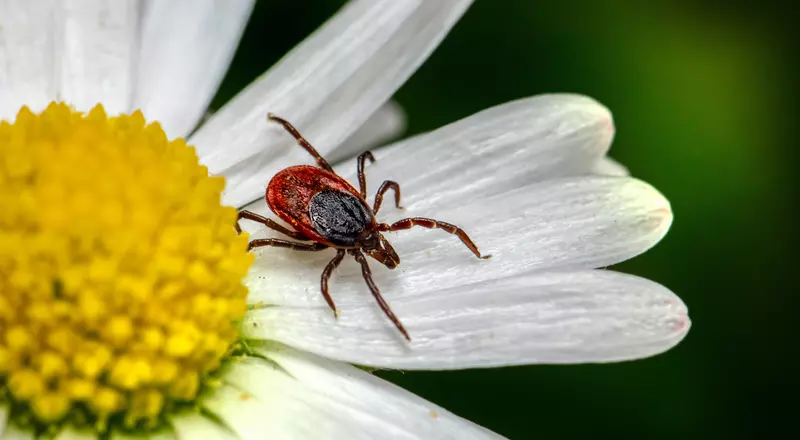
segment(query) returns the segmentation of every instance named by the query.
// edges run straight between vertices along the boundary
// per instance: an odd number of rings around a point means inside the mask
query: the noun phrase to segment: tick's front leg
[[[399,220],[391,225],[381,224],[381,230],[394,231],[408,229],[418,226],[430,229],[440,229],[457,236],[462,242],[462,243],[472,251],[474,255],[481,259],[489,259],[492,255],[481,255],[477,247],[464,230],[455,225],[449,223],[443,222],[428,218],[416,217]]]
[[[308,241],[310,239],[300,232],[291,230],[268,218],[247,210],[243,210],[238,212],[237,220],[235,226],[236,231],[240,234],[242,231],[238,220],[246,219],[260,223],[270,228],[297,240]]]
[[[394,181],[387,180],[382,183],[378,190],[376,194],[375,201],[373,207],[373,211],[376,215],[379,210],[383,200],[384,195],[388,190],[392,189],[394,192],[396,208],[399,209],[404,209],[400,205],[400,188],[398,183]]]
[[[357,157],[357,178],[358,176],[360,194],[362,199],[366,199],[367,195],[366,178],[364,169],[366,160],[369,160],[371,164],[375,159],[373,155],[370,151],[366,151]]]

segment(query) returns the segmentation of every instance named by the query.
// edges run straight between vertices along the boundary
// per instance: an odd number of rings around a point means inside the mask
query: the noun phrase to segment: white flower
[[[374,267],[375,281],[414,339],[407,344],[376,306],[353,262],[344,262],[331,281],[331,292],[342,312],[336,321],[319,293],[319,276],[331,253],[299,254],[283,249],[261,249],[246,281],[252,306],[242,326],[247,343],[245,359],[223,366],[220,384],[196,402],[199,410],[172,416],[157,438],[205,439],[392,438],[494,438],[498,436],[344,362],[379,367],[410,369],[454,369],[540,363],[610,362],[651,356],[675,346],[690,328],[686,307],[671,291],[648,280],[599,269],[647,251],[666,234],[673,217],[667,200],[649,185],[628,177],[626,169],[605,157],[615,132],[609,111],[588,97],[550,94],[503,104],[432,132],[375,151],[377,162],[366,169],[370,190],[387,178],[400,182],[406,211],[397,211],[387,202],[380,219],[419,215],[448,221],[463,227],[491,260],[478,261],[453,237],[438,231],[408,231],[387,235],[403,261],[394,272]],[[10,120],[24,104],[39,112],[54,98],[86,111],[101,101],[110,114],[140,108],[149,120],[159,120],[170,137],[188,135],[201,118],[224,73],[252,7],[252,1],[88,1],[36,2],[0,0],[0,118]],[[399,129],[400,110],[386,102],[432,51],[471,2],[466,0],[418,1],[355,0],[200,127],[189,139],[211,173],[227,177],[223,202],[239,207],[262,196],[265,184],[278,169],[312,161],[278,126],[264,121],[268,111],[291,120],[327,159],[335,163]],[[4,438],[31,438],[31,434],[8,416],[12,409],[0,405],[0,431]],[[72,429],[68,424],[49,427],[56,438],[94,438],[96,433]],[[353,183],[354,160],[337,165],[336,170]],[[241,225],[258,237],[271,233],[245,220]],[[246,207],[267,215],[263,199]]]

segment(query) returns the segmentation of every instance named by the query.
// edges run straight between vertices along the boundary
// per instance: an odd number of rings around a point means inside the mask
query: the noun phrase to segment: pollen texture
[[[239,339],[238,324],[246,309],[246,289],[241,282],[253,259],[247,252],[247,237],[235,235],[236,210],[219,204],[224,178],[211,177],[182,139],[168,141],[159,124],[146,124],[141,112],[109,118],[100,105],[84,115],[66,105],[53,103],[40,115],[23,108],[13,124],[0,122],[0,406],[5,406],[13,423],[41,431],[44,427],[69,425],[104,431],[116,423],[131,429],[155,425],[174,409],[190,404]]]

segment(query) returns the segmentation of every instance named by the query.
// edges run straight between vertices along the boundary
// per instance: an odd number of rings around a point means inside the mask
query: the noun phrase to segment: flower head
[[[48,422],[81,421],[102,431],[112,417],[128,428],[159,424],[164,413],[194,399],[238,339],[238,325],[245,313],[247,290],[241,282],[253,258],[245,253],[247,237],[237,236],[231,227],[237,212],[218,203],[225,180],[209,176],[192,149],[181,140],[169,142],[158,124],[146,125],[142,113],[108,118],[100,104],[87,114],[77,113],[64,104],[52,104],[39,116],[23,107],[13,124],[0,122],[0,199],[4,208],[0,224],[0,292],[0,371],[4,395],[11,403],[10,420],[28,422],[38,431],[45,430]]]

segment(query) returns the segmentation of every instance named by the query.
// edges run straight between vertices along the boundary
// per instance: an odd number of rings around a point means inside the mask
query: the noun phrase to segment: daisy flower
[[[432,231],[406,231],[390,237],[403,262],[396,271],[374,268],[374,279],[413,338],[408,344],[371,300],[356,265],[343,263],[330,285],[341,312],[337,321],[318,292],[320,271],[331,254],[301,255],[280,248],[246,252],[248,237],[233,230],[237,207],[268,214],[261,196],[267,181],[278,169],[311,161],[289,136],[264,118],[271,111],[292,121],[342,175],[353,181],[355,164],[340,161],[397,132],[403,113],[387,100],[428,56],[470,4],[469,0],[415,1],[353,1],[207,121],[196,127],[225,71],[254,3],[250,1],[4,1],[0,2],[0,323],[0,435],[5,439],[47,438],[268,439],[338,438],[461,439],[500,438],[493,433],[349,364],[380,368],[455,369],[541,363],[610,362],[648,357],[674,347],[689,330],[687,309],[676,295],[652,281],[599,269],[645,252],[664,236],[673,218],[663,195],[606,157],[615,130],[608,110],[590,98],[572,95],[539,96],[499,105],[439,129],[374,151],[378,162],[367,168],[369,182],[395,179],[403,189],[405,212],[385,208],[382,217],[424,215],[460,224],[492,259],[478,262],[454,237]],[[253,238],[270,236],[262,227],[242,222]]]

